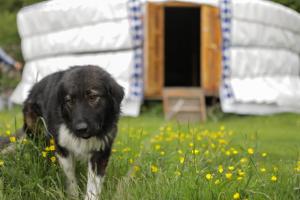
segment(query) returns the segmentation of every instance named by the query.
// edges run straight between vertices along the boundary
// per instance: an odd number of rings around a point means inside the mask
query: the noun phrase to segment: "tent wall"
[[[300,112],[300,59],[299,57],[300,15],[294,11],[280,5],[268,1],[252,0],[235,0],[231,1],[224,1],[221,5],[223,28],[223,81],[220,94],[223,110],[226,112],[231,112],[243,114],[268,114],[278,112]]]
[[[39,3],[22,9],[18,14],[18,28],[22,41],[22,52],[26,62],[21,82],[17,87],[11,97],[11,101],[15,103],[22,103],[26,98],[30,89],[34,83],[51,73],[60,70],[66,69],[75,65],[85,65],[92,64],[100,66],[109,72],[125,90],[125,99],[123,102],[123,114],[135,116],[139,114],[140,105],[143,97],[143,83],[142,79],[143,67],[143,53],[142,49],[143,33],[142,15],[143,13],[141,1],[128,0],[83,0],[53,0]]]

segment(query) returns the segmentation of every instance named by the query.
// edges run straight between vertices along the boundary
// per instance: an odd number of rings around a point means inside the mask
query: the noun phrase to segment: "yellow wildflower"
[[[230,166],[227,168],[231,171],[232,171],[236,168],[234,166]]]
[[[179,160],[181,164],[183,164],[185,160],[185,158],[184,157],[180,157]]]
[[[183,154],[183,151],[179,149],[177,152],[179,153],[177,154]]]
[[[230,154],[232,153],[228,150],[224,153],[228,156],[232,155]]]
[[[192,150],[192,154],[197,155],[201,152],[197,149],[193,149],[195,150]]]
[[[236,155],[238,154],[238,151],[237,150],[233,150],[233,154]]]
[[[240,181],[244,178],[241,176],[240,176],[236,178],[238,179],[236,180]]]
[[[189,143],[190,148],[191,147],[194,147],[194,143],[190,142],[192,143]]]
[[[4,166],[4,161],[2,160],[0,160],[0,167]]]
[[[12,136],[9,138],[11,143],[17,142],[16,141],[16,137],[14,136]]]
[[[262,168],[260,168],[261,173],[262,172],[266,172],[266,170],[263,166]]]
[[[228,143],[225,139],[219,139],[219,143],[220,145],[224,145]]]
[[[207,173],[205,177],[207,180],[211,180],[213,178],[212,174],[208,173],[208,175]]]
[[[46,157],[47,156],[47,152],[46,151],[42,151],[42,157]]]
[[[249,161],[248,160],[247,158],[241,158],[240,161],[243,165],[245,163]]]
[[[225,130],[225,126],[222,125],[220,128],[221,131],[224,131]]]
[[[6,130],[5,134],[8,136],[12,135],[11,134],[11,131],[10,130]]]
[[[206,150],[204,153],[205,156],[209,156],[210,153],[209,150]]]
[[[130,165],[131,164],[135,161],[131,158],[129,160]]]
[[[140,171],[140,167],[136,165],[135,165],[133,169],[134,169],[135,173],[136,172]]]
[[[162,147],[158,144],[155,145],[155,150],[158,150]]]
[[[49,148],[50,151],[55,151],[55,146],[53,145],[52,144]]]
[[[118,152],[117,151],[114,147],[112,150],[112,153]]]
[[[266,154],[265,152],[261,154],[263,156],[261,157],[266,157],[267,156],[267,152]]]
[[[254,153],[254,149],[252,148],[248,148],[248,151],[247,149],[248,154],[253,155]]]
[[[216,185],[220,184],[220,180],[218,179],[213,183]]]
[[[181,176],[181,172],[179,171],[175,171],[175,175],[177,176]]]
[[[238,170],[238,175],[240,176],[244,176],[245,174],[246,173],[241,170]]]
[[[127,147],[122,150],[123,152],[127,152],[131,151],[131,148]]]
[[[218,167],[218,171],[219,173],[223,173],[224,170],[222,165],[219,165]]]
[[[240,195],[237,191],[233,196],[233,199],[237,200],[235,199],[240,199]]]
[[[165,154],[164,150],[163,152],[162,150],[160,153],[161,156],[164,156]]]
[[[277,181],[277,177],[273,175],[271,178],[271,181],[276,182]]]
[[[50,159],[53,163],[56,162],[56,157],[54,156],[53,155]]]
[[[50,144],[53,145],[55,144],[55,141],[52,137],[50,140]]]
[[[157,173],[158,171],[158,167],[154,165],[151,165],[151,172],[153,173]]]
[[[231,179],[232,177],[232,173],[226,173],[225,176],[227,179]]]

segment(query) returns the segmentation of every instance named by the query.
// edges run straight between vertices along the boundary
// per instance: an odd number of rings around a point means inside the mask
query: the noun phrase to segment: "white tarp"
[[[300,112],[300,26],[300,15],[294,11],[283,6],[268,1],[252,0],[234,0],[232,1],[225,1],[221,4],[223,35],[223,81],[220,92],[223,111],[244,114],[267,114],[279,112]]]
[[[143,91],[142,37],[143,31],[142,26],[143,10],[141,6],[145,0],[53,0],[44,2],[22,9],[18,14],[18,27],[22,41],[22,50],[26,63],[21,82],[13,94],[11,99],[15,102],[22,103],[26,97],[29,90],[35,82],[49,73],[78,64],[95,64],[101,66],[111,73],[126,90],[126,97],[123,103],[123,113],[130,115],[138,115]],[[181,1],[217,6],[221,5],[223,38],[223,79],[220,88],[220,95],[223,111],[245,114],[267,114],[277,112],[300,112],[300,57],[300,14],[281,5],[268,1],[258,0],[182,0]],[[151,2],[164,2],[167,0],[151,0]]]
[[[82,26],[54,32],[46,33],[46,34],[23,38],[22,43],[22,47],[23,55],[26,60],[30,60],[57,55],[86,52],[109,51],[132,48],[134,47],[131,40],[131,37],[129,21],[126,17],[125,19],[115,21],[111,21],[90,25]]]
[[[87,25],[90,25],[102,22],[113,21],[115,20],[128,18],[127,5],[127,0],[56,0],[52,0],[36,4],[23,8],[18,14],[17,18],[19,34],[23,38],[35,35],[40,35],[45,33],[49,33]]]
[[[91,64],[100,66],[109,72],[125,90],[125,98],[122,104],[122,111],[124,115],[138,116],[142,97],[142,92],[143,87],[142,82],[142,30],[141,17],[142,11],[141,7],[142,3],[138,1],[116,0],[53,0],[36,4],[22,9],[17,15],[18,28],[22,41],[22,50],[23,56],[26,62],[24,69],[21,83],[17,87],[11,97],[11,101],[15,103],[22,103],[26,98],[31,87],[39,80],[49,74],[59,70],[63,70],[75,65],[86,65]]]

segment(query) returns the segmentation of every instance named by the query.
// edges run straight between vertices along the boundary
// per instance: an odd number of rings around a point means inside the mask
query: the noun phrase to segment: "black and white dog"
[[[123,88],[113,79],[109,73],[97,66],[76,66],[67,70],[58,72],[50,75],[35,84],[24,104],[23,115],[24,113],[24,131],[30,135],[35,134],[34,132],[38,118],[43,118],[46,123],[49,135],[54,138],[56,146],[56,155],[61,166],[67,178],[67,190],[69,194],[76,198],[79,196],[78,191],[78,187],[75,174],[75,160],[84,158],[88,160],[88,165],[87,188],[85,200],[91,200],[98,199],[111,151],[112,144],[117,133],[117,124],[120,113],[120,105],[124,95]]]

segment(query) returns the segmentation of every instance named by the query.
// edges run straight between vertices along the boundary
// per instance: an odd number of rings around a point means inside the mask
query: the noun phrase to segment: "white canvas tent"
[[[143,97],[143,19],[145,12],[143,5],[146,1],[130,0],[52,0],[24,8],[18,14],[18,27],[22,42],[22,52],[26,62],[21,83],[17,87],[10,99],[16,103],[23,103],[30,89],[34,83],[50,73],[76,65],[91,64],[99,65],[111,73],[125,89],[126,97],[123,103],[123,114],[137,116]],[[223,111],[246,114],[267,114],[277,112],[300,112],[300,15],[294,11],[269,1],[257,0],[193,0],[184,2],[190,2],[202,4],[208,4],[220,8],[222,15],[223,45],[223,62],[222,83],[220,87],[220,97]]]

